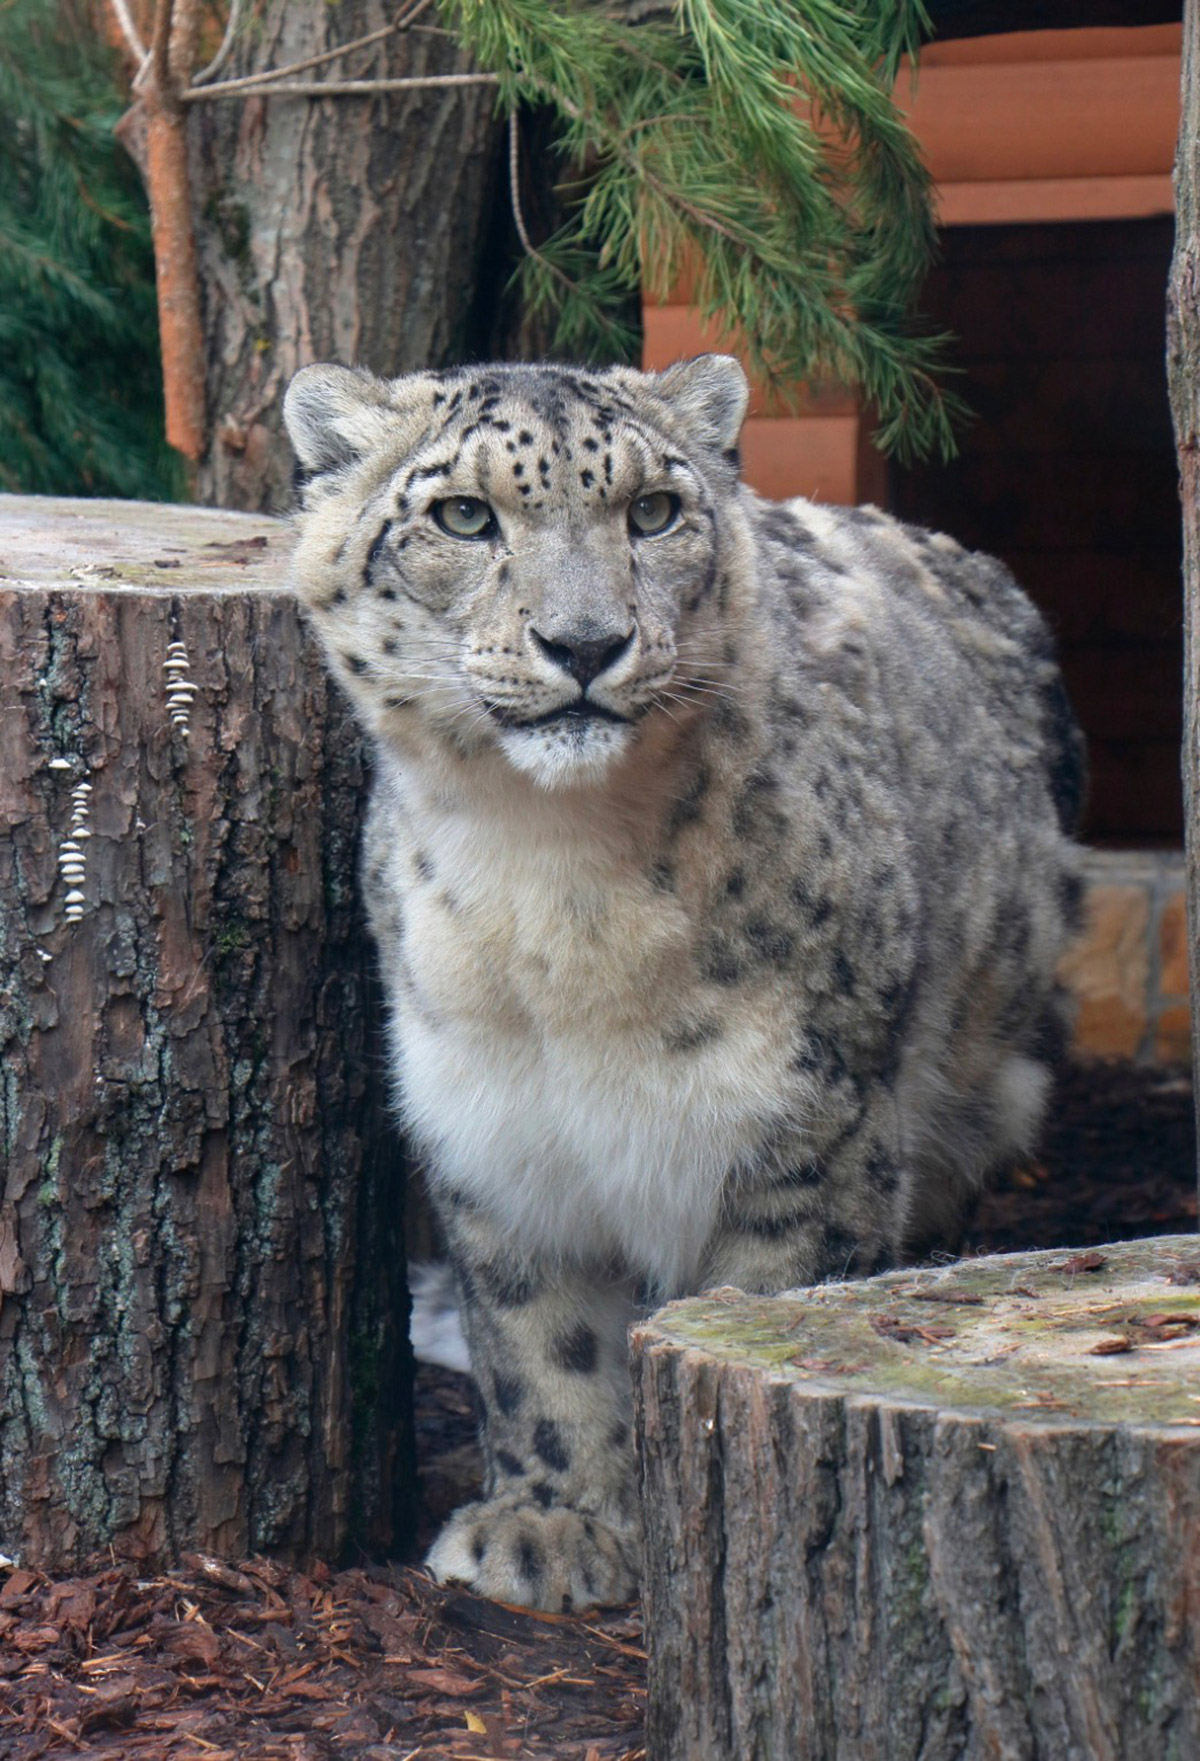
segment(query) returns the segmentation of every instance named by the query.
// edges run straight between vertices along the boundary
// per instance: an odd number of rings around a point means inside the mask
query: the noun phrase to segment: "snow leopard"
[[[433,1575],[508,1602],[558,1610],[625,1601],[638,1585],[640,1538],[626,1337],[631,1318],[666,1299],[720,1285],[762,1294],[880,1271],[953,1239],[972,1195],[1033,1144],[1070,1016],[1055,965],[1080,916],[1081,747],[1046,624],[1001,563],[876,509],[761,499],[739,476],[748,381],[734,357],[708,354],[657,372],[530,363],[466,367],[380,380],[361,370],[316,364],[293,379],[285,411],[301,484],[293,581],[375,750],[364,854],[365,892],[386,994],[390,1056],[405,1131],[419,1153],[456,1275],[481,1410],[484,1496],[454,1513],[428,1555]]]

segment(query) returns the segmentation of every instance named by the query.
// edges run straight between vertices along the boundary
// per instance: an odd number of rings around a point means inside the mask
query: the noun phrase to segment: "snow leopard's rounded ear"
[[[365,370],[320,363],[299,370],[290,383],[283,406],[284,422],[303,475],[309,478],[345,465],[405,436],[406,418],[420,402],[396,397],[396,382],[381,381]]]
[[[675,364],[654,376],[654,390],[701,443],[724,455],[736,449],[749,399],[749,386],[743,369],[735,356],[724,354],[705,354]]]

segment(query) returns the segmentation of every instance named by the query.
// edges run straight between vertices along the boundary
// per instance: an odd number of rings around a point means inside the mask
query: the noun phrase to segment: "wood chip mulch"
[[[189,1555],[172,1575],[141,1581],[132,1567],[101,1561],[89,1575],[57,1580],[15,1567],[0,1567],[0,1761],[102,1757],[114,1761],[450,1761],[644,1761],[645,1658],[636,1608],[580,1618],[529,1614],[434,1585],[420,1571],[401,1566],[304,1573],[259,1559],[233,1567]],[[1017,1169],[978,1205],[963,1248],[969,1253],[1058,1246],[1077,1249],[1138,1234],[1186,1232],[1196,1227],[1195,1144],[1189,1071],[1080,1064],[1065,1071],[1039,1160]],[[422,1365],[417,1384],[417,1431],[424,1478],[423,1548],[454,1505],[474,1495],[480,1470],[468,1378]]]
[[[0,1756],[5,1761],[40,1761],[44,1757],[105,1757],[113,1761],[419,1761],[500,1761],[642,1761],[645,1664],[638,1619],[625,1611],[583,1618],[530,1615],[435,1586],[420,1572],[406,1568],[299,1572],[260,1558],[236,1567],[188,1554],[177,1572],[145,1582],[123,1564],[70,1580],[54,1580],[17,1568],[0,1575]]]

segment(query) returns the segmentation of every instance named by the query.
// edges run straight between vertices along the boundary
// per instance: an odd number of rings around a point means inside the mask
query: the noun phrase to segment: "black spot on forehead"
[[[425,466],[419,466],[410,471],[405,480],[405,490],[411,489],[414,484],[425,479],[448,476],[456,460],[448,459]]]

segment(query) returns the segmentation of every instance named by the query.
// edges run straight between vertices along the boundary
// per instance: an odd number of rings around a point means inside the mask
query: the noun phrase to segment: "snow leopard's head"
[[[360,371],[324,365],[301,370],[288,391],[284,414],[303,488],[294,576],[341,677],[373,730],[403,742],[406,728],[436,733],[466,751],[498,744],[513,765],[548,786],[585,781],[603,772],[656,713],[685,720],[699,712],[725,677],[737,538],[737,441],[748,397],[745,377],[731,356],[703,356],[654,375],[619,367],[596,373],[557,366],[487,366],[380,381]]]

